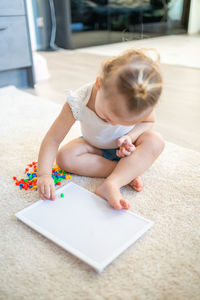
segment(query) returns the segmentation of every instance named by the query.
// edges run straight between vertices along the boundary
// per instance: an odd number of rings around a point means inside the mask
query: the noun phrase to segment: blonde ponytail
[[[141,98],[143,100],[145,100],[148,94],[147,95],[147,90],[146,86],[142,83],[138,83],[135,88],[135,93],[136,97]]]
[[[160,57],[158,53],[155,49],[141,49],[138,50],[132,49],[125,51],[122,55],[108,60],[104,63],[101,74],[102,80],[102,86],[107,95],[112,93],[110,86],[114,86],[111,83],[115,82],[116,90],[119,93],[124,95],[126,99],[127,106],[130,111],[134,111],[141,112],[147,108],[156,104],[161,94],[162,90],[162,78],[159,66]],[[153,51],[154,50],[157,55],[157,59],[155,60],[145,54],[149,51],[147,50]]]

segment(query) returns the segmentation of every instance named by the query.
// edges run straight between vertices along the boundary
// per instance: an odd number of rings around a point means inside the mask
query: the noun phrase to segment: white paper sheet
[[[72,182],[70,182],[56,191],[56,201],[46,200],[40,200],[26,208],[16,214],[16,217],[26,224],[82,260],[87,263],[100,272],[118,256],[146,232],[153,224],[153,222],[135,214],[127,210],[116,210],[109,205],[108,202],[95,194]],[[59,196],[64,192],[64,197]]]

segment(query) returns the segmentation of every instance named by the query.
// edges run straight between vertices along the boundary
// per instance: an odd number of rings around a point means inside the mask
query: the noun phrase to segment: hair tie
[[[141,98],[144,100],[146,98],[147,94],[147,88],[141,83],[140,82],[137,86],[136,91],[136,97]]]

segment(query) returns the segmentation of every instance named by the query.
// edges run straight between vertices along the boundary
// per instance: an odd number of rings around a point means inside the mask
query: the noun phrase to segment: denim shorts
[[[116,150],[120,149],[119,148],[118,146],[118,148],[110,149],[99,149],[102,151],[103,157],[109,160],[114,161],[119,161],[120,159],[121,158],[116,155]],[[80,138],[83,138],[83,136],[80,136]]]
[[[113,149],[100,149],[102,152],[104,158],[114,161],[119,161],[120,159],[121,158],[116,155],[116,150],[120,149],[119,148],[115,148]]]

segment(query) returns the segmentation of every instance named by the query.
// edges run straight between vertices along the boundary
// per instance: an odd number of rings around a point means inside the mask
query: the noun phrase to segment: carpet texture
[[[1,153],[0,190],[1,199],[0,214],[0,299],[40,299],[44,300],[59,299],[73,300],[77,299],[94,300],[106,299],[113,300],[122,299],[141,300],[200,299],[200,261],[199,257],[200,241],[200,153],[168,143],[163,153],[155,163],[143,176],[145,185],[143,193],[135,193],[130,187],[122,187],[122,193],[131,205],[131,211],[156,222],[151,230],[119,257],[99,275],[92,268],[19,221],[13,215],[18,211],[38,200],[39,196],[37,192],[20,190],[14,183],[12,176],[24,177],[24,170],[27,164],[37,160],[39,148],[43,137],[61,110],[61,106],[35,96],[30,95],[13,87],[0,89],[1,118],[0,149]],[[72,176],[73,181],[93,192],[102,179]],[[80,134],[80,129],[77,122],[62,144],[74,138]]]

